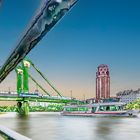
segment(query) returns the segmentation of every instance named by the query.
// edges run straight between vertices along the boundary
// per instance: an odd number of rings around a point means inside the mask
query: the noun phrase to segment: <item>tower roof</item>
[[[105,64],[101,64],[97,67],[109,67]]]

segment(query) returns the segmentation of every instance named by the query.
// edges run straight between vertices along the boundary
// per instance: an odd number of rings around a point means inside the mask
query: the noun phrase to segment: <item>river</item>
[[[102,118],[86,117],[82,117],[62,116],[57,113],[36,113],[30,114],[30,116],[26,118],[23,118],[19,117],[15,114],[11,113],[12,114],[0,115],[0,125],[3,125],[24,135],[34,140],[140,140],[140,118],[114,118],[116,117],[108,118]]]

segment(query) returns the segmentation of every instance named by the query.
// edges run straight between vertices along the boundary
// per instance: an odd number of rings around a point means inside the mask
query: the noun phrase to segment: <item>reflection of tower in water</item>
[[[107,65],[101,64],[103,65],[99,65],[98,68],[97,72],[96,73],[96,98],[97,100],[107,98],[111,97],[110,96],[110,82],[109,69]]]

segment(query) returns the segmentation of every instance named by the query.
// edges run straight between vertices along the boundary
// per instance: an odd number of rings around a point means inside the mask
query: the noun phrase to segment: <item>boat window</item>
[[[71,108],[71,111],[78,111],[78,108]]]
[[[106,111],[110,111],[110,106],[106,106]]]
[[[72,111],[78,111],[78,108],[72,108]]]
[[[95,113],[97,107],[92,107],[92,113]]]
[[[88,111],[88,108],[84,107],[81,107],[77,109],[80,111]]]
[[[110,110],[113,111],[118,111],[123,109],[122,106],[117,106],[113,105],[115,106],[110,106]]]
[[[65,108],[65,111],[71,111],[71,109],[69,108]]]
[[[122,109],[120,108],[122,107],[113,105],[111,106],[100,106],[99,111],[117,111]]]
[[[66,108],[66,111],[78,111],[78,108]]]
[[[110,106],[110,111],[117,111],[118,110],[117,106]]]
[[[118,110],[123,110],[123,106],[118,106]]]
[[[100,106],[99,109],[99,111],[106,111],[106,108],[108,107],[104,106]]]

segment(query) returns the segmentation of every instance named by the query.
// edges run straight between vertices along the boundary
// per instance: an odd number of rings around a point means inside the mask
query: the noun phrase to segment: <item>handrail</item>
[[[31,139],[16,132],[4,126],[0,125],[0,134],[1,134],[5,137],[11,140],[31,140]]]

